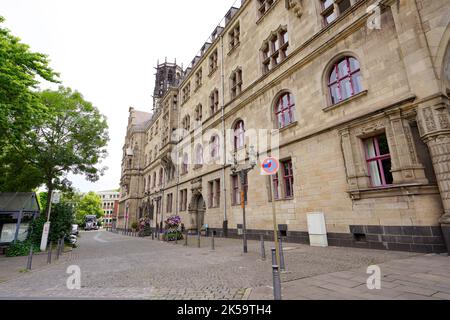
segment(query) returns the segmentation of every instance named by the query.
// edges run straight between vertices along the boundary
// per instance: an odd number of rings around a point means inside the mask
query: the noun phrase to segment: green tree
[[[20,137],[31,129],[34,123],[40,122],[49,110],[41,101],[37,89],[41,79],[56,83],[58,75],[49,67],[48,57],[44,54],[32,52],[28,46],[22,42],[1,25],[5,20],[0,15],[0,192],[13,191],[30,191],[42,184],[43,178],[42,171],[38,168],[31,166],[28,160],[18,155],[13,146]]]
[[[93,192],[90,192],[84,196],[81,200],[76,210],[76,221],[79,225],[83,225],[85,221],[85,217],[88,215],[96,215],[97,219],[103,218],[104,213],[102,209],[102,203],[101,199],[98,195]]]
[[[106,147],[108,140],[107,123],[105,118],[91,103],[86,101],[81,94],[68,88],[60,87],[57,91],[47,90],[40,93],[41,102],[49,109],[44,119],[34,124],[32,129],[17,140],[14,146],[16,152],[33,167],[42,172],[43,182],[46,186],[49,194],[55,190],[65,191],[71,189],[71,182],[66,178],[69,173],[80,175],[85,175],[87,180],[94,182],[98,180],[106,168],[96,167],[107,154]],[[47,217],[49,206],[47,206],[45,214]]]

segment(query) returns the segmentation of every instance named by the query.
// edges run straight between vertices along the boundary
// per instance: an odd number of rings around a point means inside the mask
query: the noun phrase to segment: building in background
[[[250,239],[269,234],[272,227],[272,195],[275,199],[278,220],[289,242],[310,243],[308,217],[313,213],[323,213],[326,225],[325,235],[330,245],[421,252],[443,252],[450,248],[450,169],[450,2],[446,0],[401,1],[397,0],[290,0],[285,1],[243,0],[230,10],[186,70],[167,62],[157,65],[153,112],[143,112],[130,108],[123,153],[118,228],[125,228],[144,215],[149,217],[154,228],[174,213],[180,215],[187,229],[196,230],[204,223],[222,235],[237,236],[243,223],[240,201],[247,202],[247,226]],[[272,179],[260,175],[259,170],[253,170],[245,183],[246,196],[241,200],[239,179],[230,168],[234,156],[246,156],[251,144],[246,134],[253,130],[277,130],[281,171]],[[172,133],[178,129],[184,129],[183,137]],[[233,155],[225,154],[225,147],[233,148]],[[273,150],[268,147],[260,155],[270,154]],[[223,135],[228,130],[233,131],[230,136]]]
[[[107,191],[96,192],[101,199],[102,203],[102,207],[104,214],[102,226],[108,228],[114,227],[118,212],[120,193],[118,190],[111,190]]]

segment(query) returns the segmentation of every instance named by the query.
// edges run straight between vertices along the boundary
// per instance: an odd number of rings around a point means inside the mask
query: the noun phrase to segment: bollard
[[[177,230],[175,237],[175,243],[177,246],[178,242],[178,232]]]
[[[57,254],[56,259],[57,260],[59,260],[60,254],[60,250],[61,242],[59,238],[57,247],[56,252]]]
[[[213,250],[214,252],[215,248],[215,239],[214,232],[212,233],[211,242],[211,250]]]
[[[280,261],[280,270],[282,271],[286,271],[284,255],[283,248],[282,238],[280,235],[279,239],[279,243]]]
[[[152,240],[156,239],[155,238],[154,235],[154,231],[152,229],[151,234]]]
[[[266,259],[265,244],[264,240],[264,236],[262,234],[260,238],[261,244],[261,258],[264,262]]]
[[[59,255],[61,256],[64,252],[64,238],[61,238],[60,241],[61,242],[60,246],[60,250]]]
[[[49,246],[47,259],[47,263],[50,264],[52,263],[52,243],[53,242],[49,241]]]
[[[276,261],[276,249],[272,248],[272,258],[273,278],[273,284],[274,296],[274,300],[282,300],[281,289],[281,282],[279,268]]]
[[[198,233],[197,240],[197,244],[198,248],[201,248],[201,235],[199,231]]]
[[[185,242],[184,246],[187,247],[188,247],[188,232],[186,229],[185,234]]]
[[[32,266],[33,252],[33,245],[31,245],[30,248],[29,254],[27,262],[27,270],[32,270]]]

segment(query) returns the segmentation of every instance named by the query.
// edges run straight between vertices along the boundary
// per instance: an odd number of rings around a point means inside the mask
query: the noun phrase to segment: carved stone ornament
[[[303,7],[303,0],[286,0],[286,7],[288,10],[292,10],[299,18],[302,16],[304,10]]]

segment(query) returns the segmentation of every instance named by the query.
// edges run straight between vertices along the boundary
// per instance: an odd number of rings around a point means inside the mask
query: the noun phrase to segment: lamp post
[[[253,146],[250,146],[248,154],[249,159],[249,163],[241,167],[238,164],[235,152],[233,155],[233,165],[231,166],[231,170],[234,174],[238,174],[240,179],[241,185],[240,195],[241,197],[241,204],[243,216],[243,249],[244,253],[248,253],[247,238],[246,218],[245,201],[245,183],[247,180],[248,172],[254,169],[257,163],[257,156]]]

